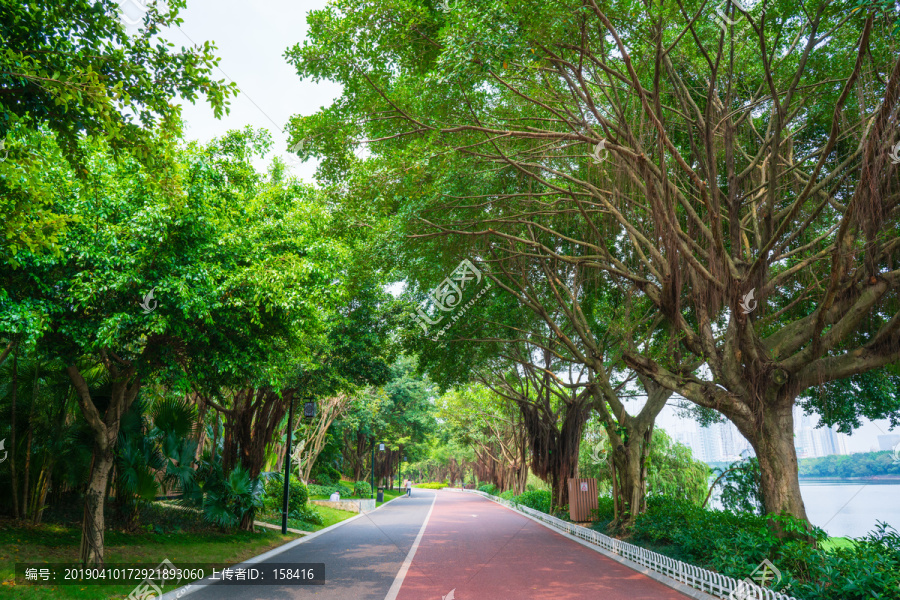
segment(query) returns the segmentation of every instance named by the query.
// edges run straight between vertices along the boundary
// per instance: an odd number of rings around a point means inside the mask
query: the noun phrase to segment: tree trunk
[[[53,461],[47,461],[42,469],[39,477],[34,506],[32,513],[32,523],[35,525],[41,524],[43,509],[50,486],[52,477]]]
[[[246,469],[252,480],[258,477],[266,463],[266,450],[274,439],[280,424],[288,412],[288,408],[294,397],[295,392],[292,388],[281,391],[269,388],[259,388],[254,392],[250,387],[239,411],[237,402],[235,406],[235,425],[234,440],[237,444],[241,466]]]
[[[567,477],[568,473],[564,473],[560,471],[556,471],[551,474],[551,511],[557,508],[564,506],[568,504],[568,492]]]
[[[632,416],[627,412],[609,383],[605,371],[601,371],[598,364],[596,384],[592,389],[594,396],[593,406],[613,448],[610,460],[612,468],[612,492],[614,500],[614,523],[625,530],[632,525],[636,517],[646,509],[647,463],[655,420],[664,407],[672,392],[648,378],[638,375],[647,395],[647,400],[637,416]]]
[[[80,554],[81,562],[86,566],[102,566],[104,562],[104,513],[105,495],[109,476],[113,463],[113,454],[111,449],[102,450],[95,445],[93,453],[93,461],[88,488],[85,494],[85,499]]]
[[[20,514],[19,510],[16,465],[16,406],[18,387],[18,348],[16,348],[13,357],[12,389],[11,396],[11,442],[9,451],[10,459],[11,481],[11,488],[13,500],[13,510],[14,518],[18,519]]]
[[[216,463],[217,459],[217,453],[219,437],[220,418],[220,414],[218,410],[216,410],[215,419],[213,429],[213,438],[211,452],[211,462]]]
[[[194,399],[198,405],[198,423],[195,441],[197,442],[194,459],[198,462],[202,456],[205,443],[207,438],[206,434],[205,419],[209,406],[203,399],[201,395],[197,394],[193,394]],[[186,399],[190,399],[192,395],[186,395]]]
[[[33,436],[33,428],[35,407],[40,387],[40,364],[37,360],[34,368],[32,394],[29,410],[27,436],[25,456],[24,478],[22,496],[22,505],[23,517],[27,519],[31,516],[30,511],[32,502],[28,501],[31,495],[29,492],[30,484],[31,459]]]
[[[366,452],[367,444],[367,436],[357,428],[356,437],[356,444],[354,456],[354,477],[357,481],[363,479],[368,453]]]
[[[612,459],[614,467],[613,475],[616,480],[615,490],[617,498],[615,505],[615,519],[618,525],[625,528],[629,527],[643,508],[646,486],[644,463],[645,452],[643,446],[643,436],[639,436],[634,440],[630,439],[628,444],[619,446],[614,452]]]
[[[33,434],[33,421],[34,405],[36,400],[33,396],[29,416],[25,453],[24,480],[22,494],[22,506],[23,518],[27,519],[30,515],[29,512],[30,504],[28,500],[29,496],[31,457]]]
[[[2,365],[5,361],[12,350],[13,351],[15,349],[17,340],[17,335],[12,337],[7,345],[0,354],[0,365]]]
[[[116,358],[112,359],[105,351],[101,351],[102,360],[110,376],[111,386],[110,401],[102,417],[91,397],[88,385],[75,365],[69,365],[66,369],[77,392],[76,397],[85,419],[90,426],[94,437],[92,467],[85,499],[80,556],[84,566],[103,564],[104,508],[109,475],[114,462],[113,450],[118,435],[121,417],[128,409],[138,394],[141,385],[135,367]],[[120,364],[127,368],[121,369]]]
[[[808,521],[804,503],[801,495],[795,446],[792,408],[794,403],[781,401],[776,406],[768,405],[761,415],[760,427],[754,432],[742,432],[752,444],[760,464],[762,496],[766,513],[776,515],[785,512],[791,515]]]
[[[286,444],[275,443],[274,452],[276,456],[275,472],[281,472],[283,468],[284,464],[284,460],[286,453]]]
[[[516,484],[516,494],[519,495],[525,492],[527,483],[528,471],[528,466],[523,464],[519,468]]]
[[[341,393],[320,401],[320,407],[313,424],[309,430],[310,432],[306,440],[306,455],[302,463],[301,477],[302,481],[308,481],[316,461],[325,443],[328,430],[336,418],[343,415],[349,407],[352,397],[348,394]],[[380,472],[376,468],[376,475]],[[385,475],[381,471],[381,476]]]

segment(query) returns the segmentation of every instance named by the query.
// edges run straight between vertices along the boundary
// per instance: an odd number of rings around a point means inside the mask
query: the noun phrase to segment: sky
[[[266,158],[257,161],[256,167],[262,171],[276,154],[284,158],[298,177],[312,183],[317,162],[311,160],[301,164],[288,150],[288,138],[282,131],[292,115],[309,115],[328,105],[341,94],[341,86],[333,82],[317,83],[301,79],[283,57],[286,49],[304,40],[307,30],[306,16],[309,11],[323,8],[328,0],[188,0],[188,7],[180,14],[184,21],[180,28],[172,29],[164,36],[176,46],[198,44],[208,40],[216,44],[221,67],[214,76],[235,82],[242,92],[231,100],[231,113],[217,120],[208,105],[200,101],[195,105],[183,103],[183,114],[186,124],[186,137],[205,142],[231,129],[240,129],[248,125],[269,130],[274,140],[273,150]],[[846,440],[849,452],[865,452],[877,447],[877,436],[890,433],[887,420],[867,422]],[[668,405],[658,419],[658,426],[671,431],[692,428],[692,423],[676,416],[674,408]],[[137,16],[141,0],[121,0],[127,15]]]
[[[301,79],[283,57],[286,50],[304,39],[307,31],[306,15],[310,11],[324,7],[327,0],[188,0],[187,9],[179,13],[184,21],[180,27],[169,30],[165,37],[177,46],[201,44],[208,39],[216,44],[221,67],[213,76],[236,83],[243,92],[231,100],[231,113],[216,120],[209,105],[199,100],[196,105],[184,101],[183,110],[188,138],[205,142],[231,129],[241,129],[247,125],[270,130],[274,143],[272,154],[257,162],[256,167],[263,170],[277,153],[286,160],[293,158],[292,170],[300,178],[312,182],[317,163],[311,160],[301,164],[288,150],[288,137],[282,132],[292,115],[309,115],[328,105],[341,94],[342,87],[334,82],[317,83]],[[126,3],[142,0],[121,0]]]

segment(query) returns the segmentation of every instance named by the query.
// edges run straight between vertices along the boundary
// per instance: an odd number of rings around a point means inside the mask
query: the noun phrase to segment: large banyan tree
[[[591,393],[579,375],[562,378],[554,373],[555,362],[551,349],[540,349],[533,352],[514,353],[518,358],[514,369],[500,378],[491,379],[485,378],[484,382],[496,393],[516,404],[522,416],[522,422],[529,448],[531,471],[550,485],[553,506],[563,506],[568,504],[568,479],[575,476],[583,429],[591,410]]]
[[[726,4],[721,10],[706,2],[640,3],[624,0],[525,0],[502,3],[459,2],[447,13],[414,10],[398,4],[342,0],[311,16],[310,43],[289,53],[302,73],[333,78],[344,83],[345,97],[328,112],[297,123],[298,135],[315,136],[344,126],[370,139],[400,193],[383,195],[392,203],[409,198],[401,213],[408,234],[476,239],[489,249],[515,243],[524,257],[559,260],[597,271],[649,304],[663,321],[648,320],[622,355],[629,368],[700,406],[720,411],[750,441],[760,462],[765,511],[807,518],[797,475],[792,409],[804,391],[838,380],[857,377],[900,360],[898,139],[900,61],[890,19],[873,7],[851,11],[845,2]],[[642,344],[652,330],[668,335],[673,352],[659,356]],[[409,151],[433,153],[410,166]],[[853,396],[841,400],[848,405],[866,401]]]

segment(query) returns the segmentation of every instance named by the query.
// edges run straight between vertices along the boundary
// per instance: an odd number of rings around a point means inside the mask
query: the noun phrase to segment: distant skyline
[[[844,437],[848,453],[868,452],[879,450],[878,435],[900,434],[900,427],[891,432],[888,428],[890,422],[886,419],[874,421],[862,419],[863,425],[852,434]],[[660,414],[656,422],[657,426],[672,433],[698,427],[695,421],[677,416],[674,402],[671,398],[669,402]],[[638,411],[640,401],[633,400],[626,403],[627,410],[634,415]]]

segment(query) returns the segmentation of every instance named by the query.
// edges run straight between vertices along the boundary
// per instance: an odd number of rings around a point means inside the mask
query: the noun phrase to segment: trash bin
[[[384,502],[384,489],[382,488],[378,488],[377,497],[376,502]]]

